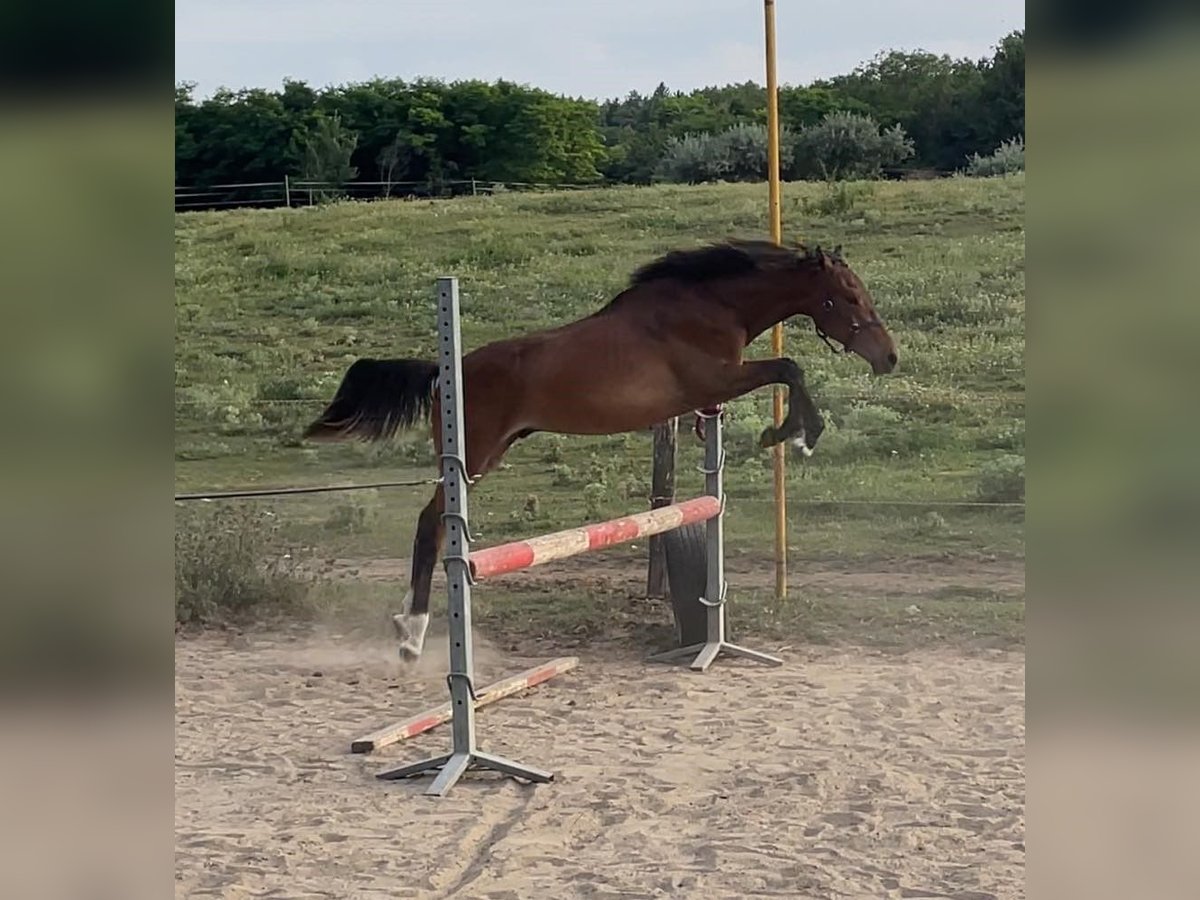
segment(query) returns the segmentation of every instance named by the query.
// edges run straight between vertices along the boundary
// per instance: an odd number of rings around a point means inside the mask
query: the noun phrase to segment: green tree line
[[[680,92],[660,84],[653,92],[599,102],[555,95],[539,89],[507,82],[380,79],[317,90],[299,81],[285,81],[280,90],[222,90],[198,102],[189,83],[176,86],[176,184],[204,186],[227,183],[280,180],[284,174],[341,183],[356,181],[417,182],[434,189],[450,180],[557,183],[646,183],[658,179],[760,178],[766,166],[761,136],[766,119],[766,89],[752,82]],[[846,75],[779,89],[780,115],[792,178],[832,174],[820,148],[835,147],[834,169],[849,174],[894,164],[945,171],[962,168],[970,156],[989,154],[1004,142],[1024,136],[1024,32],[1006,35],[990,58],[975,61],[923,52],[885,52]],[[869,162],[842,163],[854,134],[872,145],[857,154]],[[739,155],[725,164],[697,163],[713,153]]]

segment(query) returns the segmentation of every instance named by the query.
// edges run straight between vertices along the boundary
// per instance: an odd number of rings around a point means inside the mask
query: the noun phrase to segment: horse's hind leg
[[[420,658],[429,621],[429,608],[432,578],[436,563],[442,551],[445,538],[445,524],[443,518],[445,503],[444,488],[439,484],[433,497],[420,514],[413,543],[409,591],[405,595],[401,612],[393,616],[393,623],[400,639],[399,655],[404,661],[412,662]],[[518,435],[504,435],[500,428],[490,428],[488,434],[482,436],[478,431],[467,434],[467,457],[473,478],[479,478],[495,468]]]
[[[444,490],[439,484],[434,495],[420,514],[413,543],[410,571],[410,586],[404,598],[401,611],[392,618],[400,640],[399,655],[405,661],[415,661],[421,654],[429,619],[429,604],[433,571],[443,543],[445,531],[442,515],[444,508]]]

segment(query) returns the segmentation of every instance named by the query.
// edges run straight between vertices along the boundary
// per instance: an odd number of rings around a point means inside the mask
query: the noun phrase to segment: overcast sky
[[[206,97],[219,87],[280,87],[284,78],[296,78],[317,87],[381,77],[511,80],[569,95],[602,98],[622,96],[632,90],[650,93],[661,80],[674,90],[750,80],[764,83],[762,0],[394,0],[176,0],[175,80],[197,82],[197,96]],[[923,50],[973,58],[985,57],[1004,34],[1024,26],[1025,0],[777,0],[778,68],[780,83],[803,84],[815,78],[844,73],[885,49]]]

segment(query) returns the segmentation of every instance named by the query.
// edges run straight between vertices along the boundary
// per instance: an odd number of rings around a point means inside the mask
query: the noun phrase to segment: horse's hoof
[[[825,429],[825,424],[822,418],[818,417],[815,421],[806,426],[804,434],[806,444],[810,449],[814,449],[821,435]]]
[[[391,616],[391,621],[398,638],[402,641],[408,641],[411,637],[404,620],[406,618],[401,614],[395,614]]]
[[[415,664],[420,658],[420,653],[408,646],[403,645],[399,647],[398,654],[401,661],[407,664]]]
[[[420,654],[414,647],[413,637],[402,614],[392,616],[392,622],[400,642],[398,650],[398,655],[402,663],[413,664],[419,659]]]
[[[414,662],[420,658],[428,622],[428,614],[398,614],[392,617],[393,624],[399,638],[399,657],[406,662]]]
[[[780,442],[780,435],[776,428],[771,427],[764,430],[760,436],[759,443],[761,448],[769,448]]]
[[[794,447],[799,450],[804,457],[811,457],[813,454],[813,449],[809,447],[803,434],[793,440]]]

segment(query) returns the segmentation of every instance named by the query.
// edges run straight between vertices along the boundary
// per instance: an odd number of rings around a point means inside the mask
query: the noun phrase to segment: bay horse
[[[785,248],[768,242],[738,240],[670,252],[637,270],[624,290],[594,314],[552,329],[493,342],[465,354],[462,359],[466,465],[475,480],[494,469],[514,442],[538,431],[588,436],[640,431],[690,411],[714,407],[769,384],[788,386],[788,408],[781,427],[767,427],[759,441],[764,448],[789,439],[810,453],[825,425],[805,386],[803,370],[790,358],[743,361],[745,347],[773,325],[798,314],[812,318],[819,336],[836,352],[830,337],[867,361],[875,375],[891,372],[897,364],[896,347],[863,283],[836,250]],[[436,362],[411,359],[359,359],[350,366],[328,406],[303,434],[309,441],[384,440],[422,420],[432,421],[435,452],[441,453]],[[442,489],[440,485],[419,516],[413,547],[409,588],[395,622],[402,660],[419,659],[427,627],[431,580],[444,538]]]

